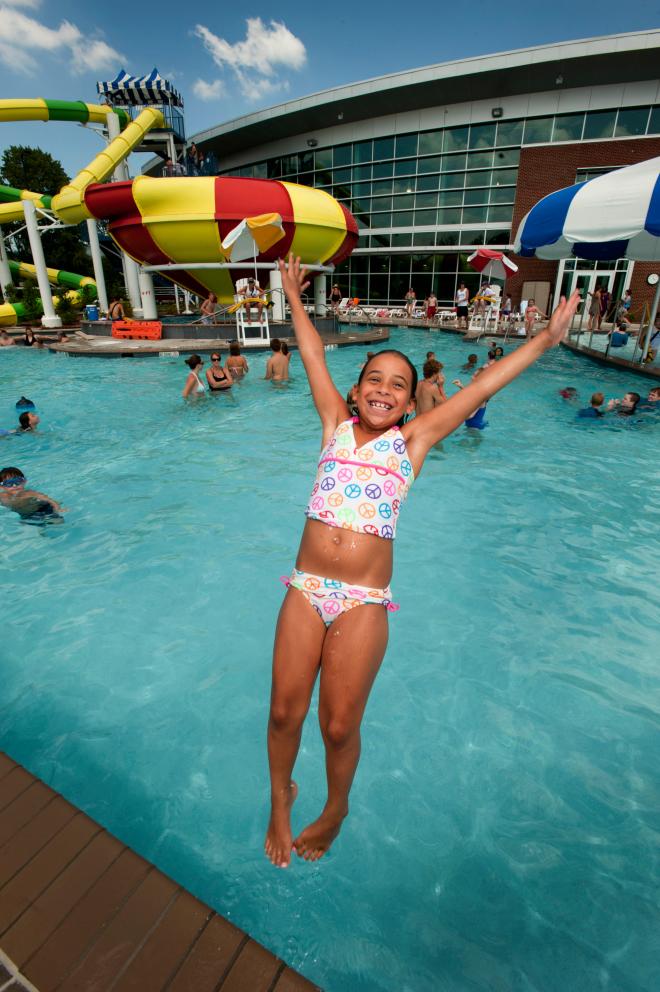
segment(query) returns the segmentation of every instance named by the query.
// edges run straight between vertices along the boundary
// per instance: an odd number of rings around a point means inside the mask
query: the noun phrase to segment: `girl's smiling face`
[[[413,393],[413,376],[410,366],[404,358],[391,352],[385,352],[374,356],[365,367],[357,391],[357,404],[360,420],[365,427],[377,430],[382,430],[400,422],[404,416],[414,410],[415,403]]]

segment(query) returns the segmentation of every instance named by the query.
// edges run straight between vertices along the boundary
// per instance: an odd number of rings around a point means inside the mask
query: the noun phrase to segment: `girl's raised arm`
[[[419,471],[423,459],[432,446],[450,434],[479,407],[531,365],[548,349],[558,344],[564,338],[580,301],[579,291],[575,291],[569,299],[562,298],[547,327],[532,339],[505,358],[483,370],[475,381],[450,398],[447,402],[415,418],[408,427],[406,441],[415,472]]]
[[[307,270],[300,265],[300,259],[289,256],[288,266],[281,258],[278,262],[283,288],[290,306],[295,336],[310,386],[314,403],[324,428],[324,435],[327,430],[334,430],[338,423],[348,418],[349,414],[348,407],[333,382],[326,365],[324,347],[317,330],[309,319],[301,300],[301,294],[308,285]]]

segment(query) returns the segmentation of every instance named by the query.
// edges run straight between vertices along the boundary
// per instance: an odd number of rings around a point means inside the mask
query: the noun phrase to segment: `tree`
[[[64,185],[69,182],[69,177],[59,161],[40,149],[27,146],[9,146],[3,154],[0,163],[0,182],[13,187],[53,196]],[[47,266],[56,269],[62,269],[82,275],[93,275],[91,256],[84,223],[77,227],[59,228],[42,232],[44,252]],[[124,291],[121,276],[104,257],[103,266],[108,290]],[[14,236],[17,258],[26,261],[32,259],[26,231]],[[4,227],[9,235],[18,230],[22,225],[18,223]]]
[[[4,151],[0,168],[0,180],[6,185],[42,194],[53,195],[59,191],[62,186],[70,181],[60,162],[47,153],[38,148],[12,145]]]
[[[13,145],[4,151],[0,165],[0,179],[4,184],[42,194],[55,195],[70,179],[60,162],[39,148]],[[43,243],[47,266],[57,269],[63,269],[84,275],[91,274],[92,267],[88,248],[80,240],[78,229],[72,227],[44,232]],[[19,258],[27,261],[31,256],[27,234],[23,231],[14,237]],[[16,224],[7,226],[10,234],[22,225]]]
[[[25,319],[29,321],[35,321],[40,317],[43,312],[43,308],[39,296],[38,290],[34,283],[30,282],[26,282],[23,287],[23,296],[22,300]]]

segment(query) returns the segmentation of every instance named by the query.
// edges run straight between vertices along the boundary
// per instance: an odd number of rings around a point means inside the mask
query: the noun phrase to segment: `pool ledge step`
[[[0,751],[0,989],[15,992],[70,992],[90,989],[99,992],[321,992],[318,988],[241,930],[204,904],[7,756]]]

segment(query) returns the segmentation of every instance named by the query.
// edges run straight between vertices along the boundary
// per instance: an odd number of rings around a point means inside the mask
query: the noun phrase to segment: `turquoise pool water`
[[[32,396],[44,421],[41,433],[0,440],[2,463],[21,467],[32,484],[70,507],[64,527],[22,527],[15,515],[0,509],[3,632],[0,746],[329,992],[655,992],[660,986],[660,764],[660,704],[658,558],[660,420],[580,422],[556,391],[573,384],[585,398],[600,385],[611,396],[644,383],[556,351],[491,402],[483,435],[460,431],[431,454],[401,516],[393,588],[402,610],[392,619],[390,646],[365,716],[363,755],[352,795],[352,813],[332,852],[314,867],[297,861],[287,873],[273,869],[262,854],[268,791],[265,739],[272,633],[283,590],[277,579],[292,567],[319,445],[319,431],[297,355],[290,385],[278,388],[262,380],[265,356],[252,356],[250,377],[233,392],[188,405],[179,398],[187,370],[181,358],[129,361],[70,358],[19,351],[0,353],[0,424],[12,426],[17,395]],[[293,814],[296,829],[316,815],[325,797],[321,739],[311,712],[296,772],[301,792]],[[470,349],[451,335],[396,330],[391,339],[419,362],[434,347],[452,379]],[[328,361],[342,390],[353,382],[364,349],[330,351]]]

